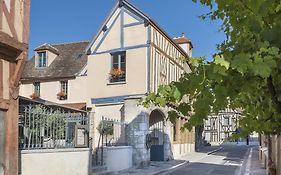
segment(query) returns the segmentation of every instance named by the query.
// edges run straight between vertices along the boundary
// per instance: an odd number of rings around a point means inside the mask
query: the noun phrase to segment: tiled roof
[[[44,44],[36,48],[35,49],[34,51],[51,50],[50,51],[58,55],[59,53],[58,49],[57,49],[51,45],[46,43],[44,43]]]
[[[174,41],[178,44],[191,43],[191,40],[187,38],[175,38]]]
[[[35,49],[36,50],[48,50],[48,49],[53,52],[54,52],[55,49],[57,52],[57,56],[55,59],[48,67],[44,68],[36,68],[35,65],[35,56],[34,56],[28,61],[27,62],[24,69],[22,77],[22,80],[39,80],[59,78],[74,78],[83,68],[86,65],[87,61],[87,56],[85,52],[85,49],[89,43],[90,42],[77,42],[75,43],[53,44],[45,44]]]
[[[189,43],[193,49],[193,47],[192,42],[189,38],[185,37],[185,33],[182,33],[182,36],[177,38],[174,38],[174,41],[178,44],[182,44]]]

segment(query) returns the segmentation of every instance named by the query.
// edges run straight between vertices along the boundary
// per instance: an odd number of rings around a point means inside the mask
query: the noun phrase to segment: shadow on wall
[[[104,165],[105,160],[106,156],[103,152],[101,145],[106,146],[132,146],[132,157],[134,166],[141,168],[150,165],[150,161],[166,161],[174,159],[170,137],[167,133],[165,122],[165,115],[160,109],[156,109],[151,112],[146,111],[138,106],[132,105],[129,112],[127,112],[125,116],[125,104],[120,110],[121,115],[119,121],[114,121],[112,125],[113,125],[113,134],[106,139],[103,139],[103,144],[99,144],[101,148],[96,148],[93,157],[93,161],[94,165]],[[127,120],[130,116],[134,119],[129,123],[125,123],[125,117]]]

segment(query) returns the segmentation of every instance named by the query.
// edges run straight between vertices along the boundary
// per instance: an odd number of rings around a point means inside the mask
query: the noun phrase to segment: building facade
[[[19,80],[22,72],[23,64],[27,58],[27,54],[29,33],[29,20],[30,0],[24,0],[20,1],[14,0],[1,0],[0,3],[0,75],[0,175],[18,175],[18,110]]]
[[[207,120],[205,120],[203,134],[203,139],[209,143],[212,144],[219,144],[226,140],[228,138],[233,134],[239,131],[239,120],[241,116],[241,112],[238,110],[226,109],[223,111],[221,111],[217,114],[209,115]]]
[[[68,60],[69,55],[63,60],[63,55],[60,50],[66,50],[56,45],[50,45],[46,44],[35,49],[35,57],[26,65],[26,73],[22,79],[21,95],[28,97],[35,93],[40,89],[40,97],[47,100],[63,104],[72,103],[86,103],[86,108],[89,112],[91,117],[90,132],[92,139],[94,148],[100,144],[99,138],[100,134],[97,129],[102,118],[106,118],[121,121],[127,123],[125,135],[128,144],[133,146],[133,156],[135,165],[141,166],[148,164],[150,160],[168,160],[179,157],[188,152],[194,151],[195,143],[194,130],[190,132],[186,131],[181,133],[180,129],[186,119],[184,118],[178,118],[176,125],[166,121],[168,108],[151,107],[147,109],[139,105],[139,100],[150,93],[157,92],[158,87],[178,80],[183,73],[190,73],[190,68],[187,62],[192,53],[192,42],[184,36],[172,39],[164,30],[160,28],[156,22],[134,6],[125,0],[116,1],[116,3],[92,40],[85,46],[84,51],[74,52],[70,54],[77,57],[86,55],[86,61],[72,77],[62,76],[64,69],[63,63]],[[56,95],[59,89],[63,89],[62,81],[68,81],[67,88],[67,100],[58,99]],[[52,66],[54,66],[57,60],[62,61],[60,71],[51,74],[57,78],[46,78],[46,72],[53,72]],[[76,58],[72,60],[74,64],[78,64]],[[113,142],[118,142],[117,138],[113,138]],[[64,94],[66,90],[61,90]],[[37,87],[40,82],[40,88]]]
[[[26,97],[35,99],[39,98],[54,102],[60,104],[66,104],[70,107],[74,107],[76,108],[86,110],[87,88],[87,72],[85,68],[87,61],[87,56],[84,51],[89,42],[77,42],[75,43],[54,44],[52,45],[48,44],[44,44],[40,46],[35,49],[35,53],[31,60],[28,61],[24,69],[23,74],[21,79],[21,83],[20,94]]]

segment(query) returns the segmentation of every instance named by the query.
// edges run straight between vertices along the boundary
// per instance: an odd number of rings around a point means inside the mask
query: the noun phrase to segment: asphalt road
[[[229,145],[225,145],[221,150],[215,153],[214,153],[194,162],[189,163],[188,165],[175,170],[166,174],[170,175],[238,175],[244,159],[246,160],[248,155],[247,152],[249,148],[249,146],[241,146]]]

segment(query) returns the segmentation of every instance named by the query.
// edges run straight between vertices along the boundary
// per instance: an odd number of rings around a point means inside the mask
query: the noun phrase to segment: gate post
[[[138,105],[138,100],[140,97],[138,98],[134,97],[130,97],[125,99],[124,110],[124,116],[125,120],[129,123],[127,127],[126,133],[127,139],[128,144],[133,147],[133,164],[138,167],[144,167],[149,165],[150,163],[150,151],[146,146],[146,135],[150,132],[148,131],[149,127],[149,115],[147,111],[142,107]]]

